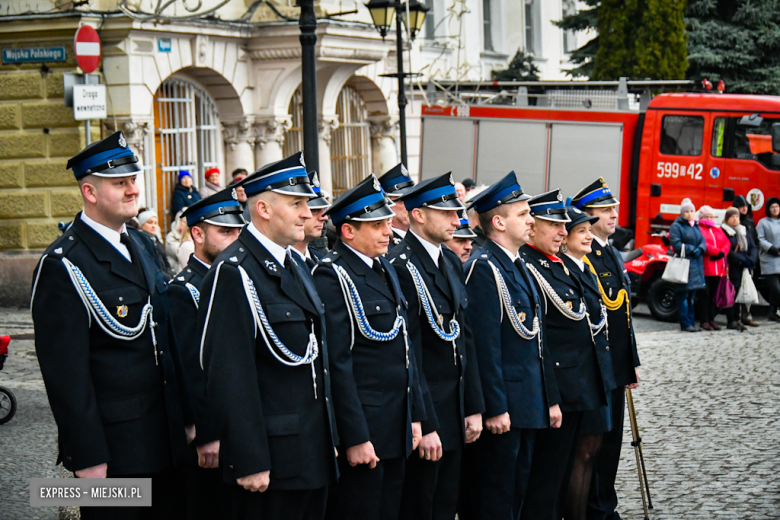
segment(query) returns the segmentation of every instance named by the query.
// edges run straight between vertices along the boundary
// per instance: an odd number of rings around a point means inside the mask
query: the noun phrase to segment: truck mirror
[[[752,114],[748,116],[743,116],[738,123],[739,126],[752,127],[759,127],[764,119],[760,115],[756,113],[757,114]]]
[[[780,153],[780,123],[773,123],[771,127],[772,147],[773,152]]]
[[[657,197],[661,196],[662,189],[660,184],[654,184],[656,183],[650,185],[650,196]]]
[[[730,202],[734,201],[735,197],[735,193],[733,189],[731,188],[724,188],[723,191],[723,201],[726,202]]]

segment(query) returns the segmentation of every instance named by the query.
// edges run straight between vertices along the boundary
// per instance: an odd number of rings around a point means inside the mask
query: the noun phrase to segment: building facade
[[[221,185],[227,185],[233,168],[252,170],[302,148],[300,34],[297,23],[298,9],[290,3],[204,0],[196,12],[191,1],[175,0],[163,12],[154,12],[158,2],[150,0],[0,0],[0,49],[3,53],[0,81],[0,303],[22,302],[28,297],[30,276],[39,252],[58,236],[58,223],[70,221],[81,208],[79,189],[65,163],[86,144],[85,127],[64,104],[64,74],[79,72],[74,55],[74,34],[81,24],[93,25],[102,41],[101,83],[107,84],[108,119],[90,122],[92,141],[121,129],[144,167],[139,205],[156,208],[165,230],[171,221],[170,196],[180,169],[192,171],[197,186],[203,186],[205,169],[218,166],[222,173]],[[382,75],[397,71],[394,38],[381,39],[363,3],[349,0],[322,0],[318,3],[317,66],[320,172],[323,188],[336,196],[372,172],[381,173],[398,162],[397,80]],[[561,0],[425,0],[430,9],[424,28],[405,53],[405,70],[420,73],[408,91],[407,123],[410,171],[417,175],[419,161],[420,107],[427,101],[421,85],[429,79],[488,79],[492,70],[504,68],[518,49],[531,49],[546,79],[562,78],[565,61],[566,36],[548,21],[560,17],[569,4]],[[64,47],[60,61],[13,61],[14,50]]]

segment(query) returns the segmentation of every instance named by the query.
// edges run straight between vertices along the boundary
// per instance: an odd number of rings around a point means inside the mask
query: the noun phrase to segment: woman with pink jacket
[[[705,330],[722,330],[714,321],[719,309],[714,302],[720,279],[727,276],[727,256],[730,250],[730,242],[724,232],[715,221],[717,217],[710,206],[704,205],[699,209],[699,226],[706,242],[706,251],[703,258],[706,287],[695,300],[696,313],[701,323],[701,328]]]

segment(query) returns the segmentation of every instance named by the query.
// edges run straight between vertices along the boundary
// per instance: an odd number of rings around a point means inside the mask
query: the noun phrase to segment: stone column
[[[330,150],[330,146],[332,138],[332,133],[339,125],[339,120],[337,115],[325,115],[320,117],[318,125],[319,127],[319,163],[320,171],[318,172],[322,190],[327,192],[333,197],[333,181],[331,167]]]
[[[152,167],[137,176],[136,183],[139,189],[138,206],[156,207],[156,183],[155,154],[154,145],[149,150],[146,146],[147,137],[151,135],[154,129],[154,121],[128,117],[108,118],[103,121],[104,135],[108,136],[117,131],[122,131],[129,147],[139,159],[139,164],[143,170],[145,164]]]
[[[255,161],[254,150],[256,139],[252,126],[253,121],[251,117],[245,117],[238,120],[232,121],[222,121],[222,133],[225,146],[225,156],[226,178],[228,183],[232,181],[231,173],[238,168],[244,168],[251,174],[255,169]]]
[[[390,116],[374,116],[369,117],[371,138],[372,160],[372,170],[377,176],[381,175],[399,163],[398,154],[396,147],[396,142],[398,127],[398,120]]]
[[[255,163],[257,168],[284,158],[282,147],[284,143],[285,133],[292,125],[291,116],[279,116],[257,120],[253,126],[256,137],[255,156]]]

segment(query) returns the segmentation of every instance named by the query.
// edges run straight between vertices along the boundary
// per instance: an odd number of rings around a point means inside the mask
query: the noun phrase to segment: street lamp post
[[[403,32],[402,23],[408,27],[413,40],[422,27],[428,8],[424,6],[417,0],[409,0],[408,5],[400,1],[384,0],[371,0],[366,6],[369,10],[374,24],[384,40],[392,23],[393,15],[395,15],[396,29],[398,98],[401,156],[401,161],[404,165],[408,165],[405,111],[407,100],[405,93],[405,74],[403,68]]]
[[[315,47],[317,39],[316,31],[317,21],[314,6],[314,0],[300,0],[301,13],[299,23],[301,33],[300,38],[302,49],[302,82],[303,142],[304,160],[309,171],[319,171],[318,128],[317,91]]]

